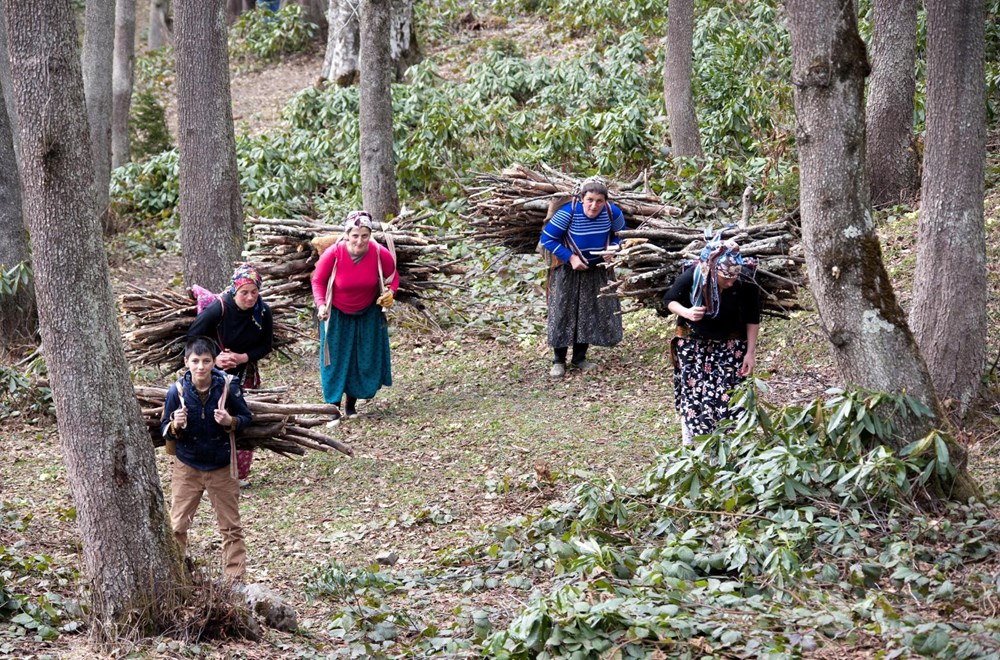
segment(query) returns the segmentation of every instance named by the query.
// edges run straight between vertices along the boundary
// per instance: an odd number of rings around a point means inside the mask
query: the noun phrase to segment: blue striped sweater
[[[562,261],[568,263],[572,254],[566,239],[567,232],[591,266],[600,262],[602,257],[592,253],[603,251],[608,243],[609,234],[626,229],[622,211],[611,203],[606,204],[599,215],[592,219],[585,215],[582,203],[575,200],[564,205],[556,212],[545,226],[541,236],[541,243],[543,247],[553,253]],[[612,234],[609,244],[614,245],[620,244],[620,239]]]

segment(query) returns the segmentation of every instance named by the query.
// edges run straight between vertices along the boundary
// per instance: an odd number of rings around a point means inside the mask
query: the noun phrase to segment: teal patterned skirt
[[[328,403],[340,405],[343,393],[359,399],[371,399],[382,386],[392,385],[390,351],[387,322],[381,307],[374,304],[356,314],[348,314],[331,307],[328,333],[324,323],[320,322],[320,369],[324,400]],[[330,365],[325,365],[323,346],[329,349]]]

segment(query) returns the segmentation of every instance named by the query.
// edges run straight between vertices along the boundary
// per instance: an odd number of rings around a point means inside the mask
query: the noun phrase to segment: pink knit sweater
[[[353,314],[362,311],[372,304],[379,295],[377,254],[382,262],[383,275],[387,277],[392,276],[390,287],[393,292],[398,291],[399,279],[391,253],[385,248],[372,240],[368,251],[356,265],[348,252],[346,243],[339,242],[327,249],[321,256],[315,268],[311,282],[313,294],[317,307],[327,304],[326,295],[327,283],[336,261],[337,266],[332,293],[332,306],[345,313]]]

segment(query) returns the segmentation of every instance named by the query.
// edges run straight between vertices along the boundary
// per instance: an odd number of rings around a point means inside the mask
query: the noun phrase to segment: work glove
[[[382,295],[377,298],[376,303],[384,309],[389,309],[394,303],[394,296],[392,291],[387,289]]]

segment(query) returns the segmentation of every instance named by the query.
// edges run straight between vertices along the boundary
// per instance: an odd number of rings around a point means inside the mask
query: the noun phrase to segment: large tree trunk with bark
[[[0,107],[0,275],[23,263],[30,263],[29,243],[23,219],[20,181],[17,160],[14,149],[12,128],[6,108]],[[34,343],[38,325],[33,282],[29,281],[24,287],[19,286],[13,295],[0,294],[0,355],[5,354],[17,345]],[[6,61],[6,48],[0,51]],[[0,85],[10,81],[0,79]]]
[[[82,61],[84,86],[90,135],[90,142],[93,161],[93,180],[96,207],[102,219],[102,225],[107,229],[107,210],[109,198],[111,163],[112,74],[115,37],[115,0],[86,0]]]
[[[170,0],[150,0],[149,9],[147,37],[147,46],[151,51],[172,44],[170,13]]]
[[[917,259],[910,322],[939,397],[954,402],[963,415],[977,393],[984,367],[987,330],[987,288],[984,213],[984,161],[986,152],[984,46],[984,23],[986,19],[982,0],[928,0],[928,75],[926,113],[927,118]]]
[[[393,145],[391,83],[393,73],[393,66],[388,47],[391,18],[391,0],[361,0],[361,33],[360,64],[361,70],[359,111],[361,178],[364,207],[377,222],[399,214],[399,200],[396,184]]]
[[[130,153],[128,134],[128,123],[134,77],[134,64],[136,1],[132,0],[116,0],[113,78],[112,145],[112,167],[119,167],[130,161]]]
[[[175,44],[176,48],[179,166],[181,236],[185,279],[188,285],[198,284],[219,292],[228,284],[234,263],[241,255],[243,244],[243,220],[236,157],[228,61],[226,16],[224,0],[178,0],[175,6]]]
[[[91,183],[93,172],[75,21],[70,0],[3,1],[23,151],[24,209],[35,250],[33,257],[42,336],[67,475],[76,508],[98,637],[111,642],[116,636],[155,631],[166,621],[183,577],[183,565],[168,522],[153,452],[131,384],[116,318],[116,311]]]
[[[800,172],[800,202],[803,238],[810,284],[824,331],[831,343],[839,373],[845,382],[875,390],[910,394],[935,412],[936,418],[907,417],[901,421],[901,435],[894,440],[897,449],[947,424],[926,368],[886,273],[869,205],[864,166],[865,129],[863,111],[864,79],[869,69],[864,45],[858,34],[853,0],[787,0],[792,46]],[[980,493],[966,471],[966,450],[953,441],[949,446],[957,474],[952,483],[940,484],[942,494],[964,500]]]
[[[875,20],[872,73],[867,96],[867,165],[872,205],[881,205],[909,201],[915,197],[918,187],[917,160],[913,131],[914,111],[917,8],[916,0],[873,0]]]
[[[664,82],[664,99],[669,125],[672,155],[682,157],[703,157],[695,107],[691,86],[692,70],[694,15],[693,0],[672,0],[669,4],[665,62],[663,74]]]
[[[327,19],[329,27],[325,60],[321,77],[342,86],[352,85],[359,76],[360,30],[360,0],[329,0]],[[388,29],[387,48],[396,80],[401,80],[406,69],[421,59],[415,32],[413,18],[413,0],[390,0],[390,25]]]

